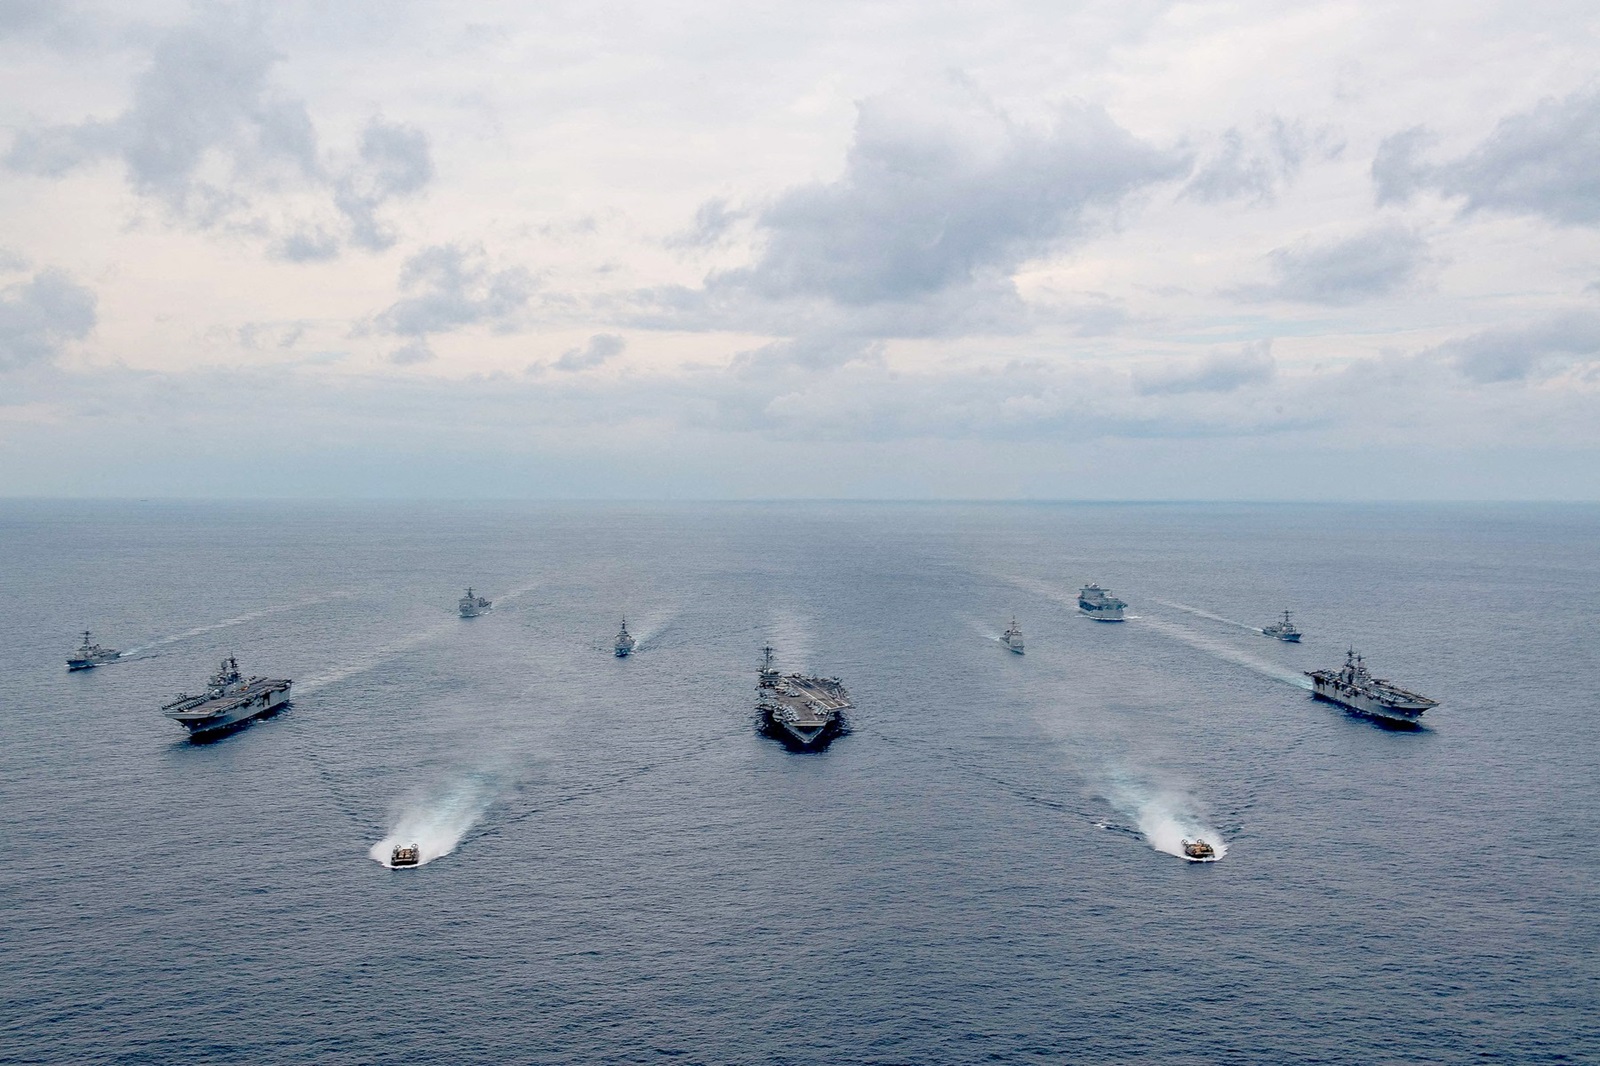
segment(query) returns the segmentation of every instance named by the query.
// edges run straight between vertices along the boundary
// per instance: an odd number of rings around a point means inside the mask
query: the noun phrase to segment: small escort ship
[[[637,643],[634,637],[628,632],[625,618],[621,622],[621,627],[615,639],[614,650],[615,657],[626,658],[631,654]]]
[[[1182,845],[1185,857],[1190,861],[1196,862],[1211,861],[1215,860],[1215,852],[1213,847],[1202,839],[1197,839],[1192,842],[1186,839],[1182,840]]]
[[[1010,626],[1002,635],[1001,642],[1011,651],[1017,654],[1024,654],[1024,641],[1023,634],[1013,616]]]
[[[114,649],[109,649],[92,642],[90,632],[85,630],[82,643],[67,660],[68,672],[89,669],[118,659],[121,653]]]
[[[1124,610],[1127,604],[1096,584],[1090,583],[1081,589],[1078,600],[1079,610],[1096,621],[1109,622],[1124,622]]]
[[[1300,642],[1302,634],[1292,623],[1290,612],[1285,609],[1281,621],[1276,621],[1262,628],[1261,632],[1266,636],[1278,639],[1285,642]]]
[[[492,601],[486,598],[475,595],[474,589],[470,585],[459,602],[459,613],[462,618],[475,618],[492,609]]]
[[[407,845],[396,845],[393,849],[391,856],[390,867],[394,868],[413,867],[419,865],[420,857],[419,845],[415,843]]]
[[[183,695],[162,707],[163,713],[187,729],[192,739],[202,739],[222,734],[288,704],[291,683],[289,679],[242,678],[235,658],[229,655],[212,677],[204,694],[196,696]]]
[[[820,750],[843,731],[840,713],[854,705],[838,678],[807,677],[797,673],[784,676],[774,665],[771,645],[764,648],[764,661],[759,673],[756,705],[764,731],[797,750]]]
[[[1437,701],[1402,688],[1370,674],[1364,664],[1363,657],[1350,649],[1345,664],[1338,670],[1320,670],[1305,673],[1313,682],[1315,697],[1338,705],[1360,714],[1391,721],[1414,724],[1425,711],[1438,705]]]

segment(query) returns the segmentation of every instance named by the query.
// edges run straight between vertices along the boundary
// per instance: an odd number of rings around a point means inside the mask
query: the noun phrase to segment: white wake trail
[[[329,686],[361,673],[374,669],[401,652],[409,650],[431,641],[444,633],[458,628],[459,622],[453,621],[438,625],[406,638],[380,646],[354,662],[298,682],[298,690],[301,695],[309,695]]]
[[[1262,675],[1305,690],[1311,690],[1310,682],[1300,674],[1282,666],[1262,660],[1179,625],[1151,617],[1129,618],[1155,631],[1184,643],[1196,649],[1233,663],[1246,667]]]
[[[1157,603],[1198,616],[1250,631],[1258,634],[1262,632],[1262,627],[1236,621],[1193,606],[1171,601],[1156,599]]]
[[[1144,781],[1124,772],[1110,774],[1104,791],[1106,800],[1117,810],[1133,820],[1145,841],[1158,852],[1184,858],[1183,841],[1201,839],[1213,847],[1216,860],[1225,857],[1229,848],[1219,830],[1210,824],[1200,812],[1194,799],[1181,790]]]
[[[227,619],[190,629],[175,635],[163,637],[124,651],[123,656],[131,656],[157,648],[165,647],[210,632],[243,624],[269,615],[316,605],[336,599],[349,597],[353,593],[341,591],[284,604],[270,606]]]
[[[465,835],[479,822],[501,792],[504,782],[495,774],[477,773],[455,781],[429,794],[416,797],[402,804],[398,809],[389,832],[369,848],[369,857],[384,866],[390,866],[394,847],[414,844],[419,848],[418,865],[424,865],[453,852]]]

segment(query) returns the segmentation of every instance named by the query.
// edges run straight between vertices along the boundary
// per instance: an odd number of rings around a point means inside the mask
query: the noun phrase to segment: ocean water
[[[1551,506],[314,504],[10,503],[0,509],[0,1063],[347,1063],[1600,1062],[1600,508]],[[822,754],[794,754],[756,733],[752,702],[760,646],[770,640],[785,667],[841,676],[856,699],[849,732]],[[293,708],[211,744],[191,744],[156,709],[234,652],[248,671],[295,679]],[[1441,700],[1418,731],[1391,730],[1310,699],[1300,671],[1339,663],[1353,644],[1377,672]],[[1131,603],[1126,624],[1096,624],[1075,613],[1076,587],[1093,579]],[[81,628],[132,654],[115,665],[69,676],[63,662]],[[1253,631],[1288,606],[1307,637],[1292,647]],[[397,839],[421,843],[425,865],[393,872],[377,861]],[[453,606],[468,582],[497,601],[490,615],[463,622]],[[1220,862],[1190,865],[1175,854],[1196,833],[1219,845]],[[641,644],[628,661],[609,655],[623,613]],[[997,643],[1013,612],[1029,640],[1022,658]]]

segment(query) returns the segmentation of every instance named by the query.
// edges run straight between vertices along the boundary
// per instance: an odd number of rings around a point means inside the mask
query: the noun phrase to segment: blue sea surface
[[[0,501],[0,1062],[87,1063],[1216,1063],[1600,1062],[1600,508],[1585,506],[95,503]],[[797,754],[758,734],[752,705],[760,647],[770,641],[784,668],[840,676],[855,699],[848,732],[823,753]],[[232,653],[247,672],[295,679],[292,708],[210,744],[192,744],[158,709]],[[1389,729],[1310,698],[1301,671],[1339,664],[1353,645],[1377,673],[1441,701],[1417,731]],[[1097,624],[1075,611],[1077,587],[1095,580],[1130,603],[1125,624]],[[130,655],[101,669],[68,674],[64,661],[82,628]],[[1300,646],[1265,639],[1257,629],[1289,607],[1307,636]],[[454,603],[468,583],[497,601],[488,616],[462,621]],[[428,862],[414,870],[385,869],[387,847],[416,839]],[[1194,834],[1218,844],[1221,861],[1192,865],[1174,853]],[[1027,636],[1027,655],[1008,654],[997,638],[1014,613]],[[610,654],[622,615],[641,643],[631,659]]]

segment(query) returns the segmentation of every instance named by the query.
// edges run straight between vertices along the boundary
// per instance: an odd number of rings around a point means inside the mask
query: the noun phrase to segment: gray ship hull
[[[1361,715],[1396,723],[1417,724],[1422,714],[1434,704],[1388,703],[1360,693],[1341,692],[1331,687],[1318,684],[1313,688],[1315,698],[1331,703]]]
[[[192,739],[206,739],[224,734],[241,727],[253,720],[280,710],[290,702],[290,681],[264,681],[253,684],[243,693],[208,702],[187,710],[172,710],[165,713],[186,729]]]

